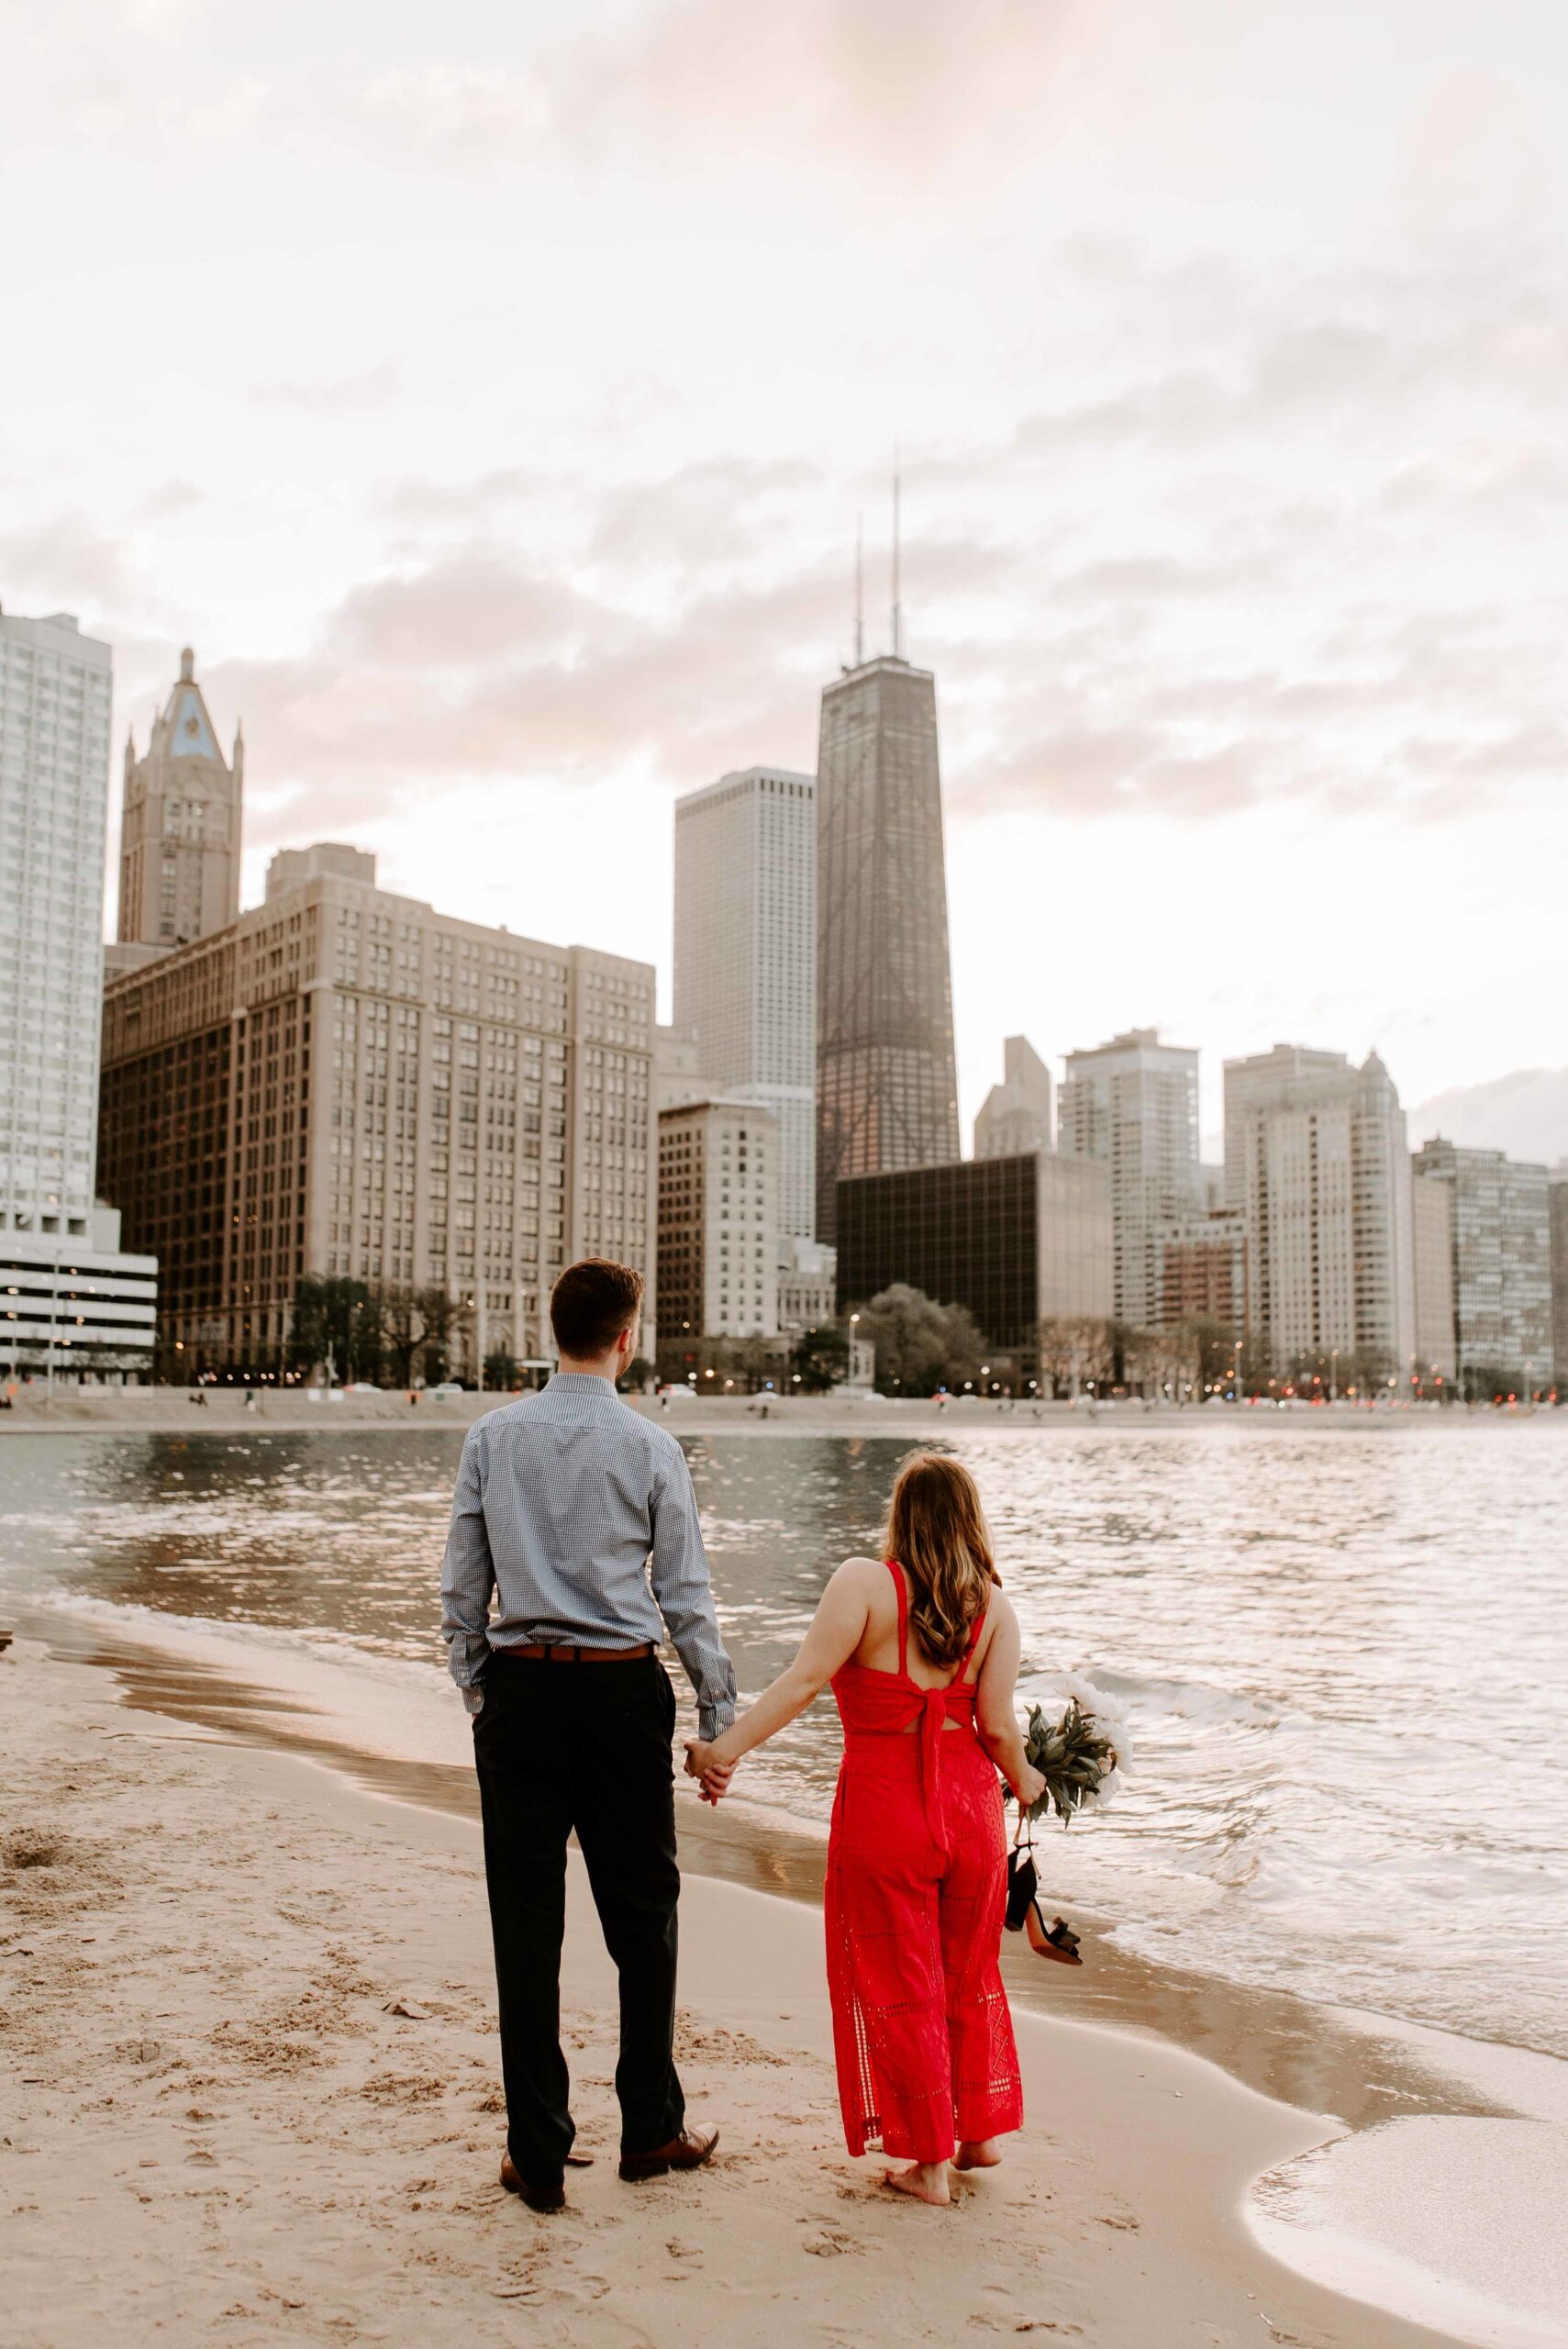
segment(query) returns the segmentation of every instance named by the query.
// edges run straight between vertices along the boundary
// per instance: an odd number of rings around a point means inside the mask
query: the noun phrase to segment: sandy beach
[[[650,2344],[740,2333],[753,2343],[951,2342],[994,2332],[1126,2349],[1282,2342],[1304,2349],[1411,2349],[1446,2338],[1340,2298],[1268,2259],[1243,2223],[1241,2199],[1256,2176],[1340,2132],[1341,2125],[1254,2092],[1194,2054],[1134,2032],[1020,2015],[1029,2121],[1005,2171],[964,2186],[945,2214],[895,2203],[839,2136],[817,1915],[806,1904],[689,1875],[684,1901],[682,2060],[693,2110],[722,2128],[722,2153],[700,2176],[631,2188],[615,2177],[613,1984],[574,1862],[563,1996],[582,2139],[598,2163],[573,2181],[570,2213],[542,2221],[500,2193],[495,2176],[502,2139],[483,1875],[472,1821],[362,1791],[339,1772],[127,1705],[115,1673],[60,1661],[26,1639],[0,1661],[0,1766],[8,1792],[0,1847],[0,2020],[5,2053],[0,2154],[10,2334],[31,2349],[64,2349],[91,2326],[127,2349],[153,2340]]]

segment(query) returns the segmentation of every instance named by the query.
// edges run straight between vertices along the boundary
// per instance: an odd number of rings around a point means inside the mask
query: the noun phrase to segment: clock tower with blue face
[[[171,950],[229,925],[239,915],[244,747],[238,726],[229,760],[223,757],[203,692],[195,676],[195,654],[188,648],[181,653],[179,679],[154,721],[147,751],[138,758],[132,735],[125,747],[117,937],[122,943]]]

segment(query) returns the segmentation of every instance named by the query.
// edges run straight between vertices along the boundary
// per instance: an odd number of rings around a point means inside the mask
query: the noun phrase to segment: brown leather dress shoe
[[[683,2129],[679,2135],[660,2147],[639,2154],[622,2154],[619,2165],[619,2176],[626,2181],[639,2181],[663,2176],[672,2170],[692,2170],[706,2163],[718,2143],[718,2130],[700,2131]]]
[[[504,2154],[500,2170],[500,2183],[506,2191],[518,2195],[528,2208],[541,2214],[556,2213],[565,2207],[564,2187],[558,2182],[552,2185],[539,2184],[523,2178],[508,2152]]]

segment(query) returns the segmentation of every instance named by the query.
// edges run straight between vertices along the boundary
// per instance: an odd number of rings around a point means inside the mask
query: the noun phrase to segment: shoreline
[[[573,1865],[565,1981],[584,2132],[600,2153],[562,2222],[535,2221],[499,2193],[487,1928],[473,1820],[351,1786],[343,1768],[271,1749],[177,1716],[178,1687],[144,1686],[127,1706],[110,1671],[52,1658],[30,1637],[10,1652],[0,1740],[18,1798],[6,1830],[6,2034],[27,2099],[4,2155],[18,2229],[14,2304],[36,2349],[52,2349],[105,2317],[128,2349],[179,2319],[205,2340],[506,2340],[505,2302],[524,2301],[539,2342],[660,2343],[741,2323],[755,2343],[955,2341],[972,2329],[1073,2335],[1109,2349],[1271,2340],[1324,2349],[1430,2349],[1455,2339],[1329,2291],[1265,2253],[1242,2217],[1253,2179],[1341,2136],[1341,2123],[1256,2093],[1198,2055],[1144,2033],[1018,2010],[1029,2118],[1009,2165],[942,2215],[896,2206],[842,2150],[832,2090],[818,1920],[806,1906],[694,1871],[684,1896],[684,2043],[695,2104],[724,2124],[726,2153],[702,2177],[631,2192],[614,2180],[607,2068],[612,1985]],[[67,2254],[89,2225],[99,2254],[89,2271]],[[50,1857],[17,1866],[19,1834]]]
[[[1513,2112],[1516,2105],[1485,2080],[1486,2058],[1494,2051],[1541,2065],[1558,2060],[1501,2041],[1462,2043],[1479,2053],[1467,2065],[1443,2059],[1456,2035],[1403,2020],[1150,1961],[1107,1940],[1113,1922],[1051,1887],[1051,1837],[1036,1844],[1043,1907],[1068,1907],[1092,1962],[1079,1970],[1040,1965],[1019,1937],[1004,1937],[1003,1973],[1015,2009],[1142,2033],[1201,2056],[1261,2095],[1332,2115],[1354,2131],[1401,2116],[1435,2112],[1486,2116]],[[102,1626],[96,1620],[40,1607],[24,1617],[28,1635],[61,1663],[83,1663],[112,1673],[130,1712],[156,1715],[248,1749],[288,1754],[342,1775],[358,1791],[474,1824],[480,1813],[464,1726],[453,1713],[455,1759],[378,1751],[347,1719],[334,1724],[302,1692],[238,1675],[239,1656],[203,1657],[192,1637]],[[677,1810],[683,1870],[820,1910],[827,1834],[779,1809],[732,1797],[715,1812],[679,1787]]]
[[[1100,1937],[1104,1922],[1073,1909],[1091,1963],[1081,1972],[1041,1965],[1006,1936],[1003,1967],[1016,2015],[1044,2030],[1099,2030],[1154,2055],[1176,2055],[1214,2067],[1236,2088],[1314,2122],[1309,2140],[1238,2188],[1238,2223],[1295,2272],[1335,2288],[1354,2275],[1369,2299],[1437,2323],[1446,2300],[1467,2301],[1458,2279],[1431,2275],[1398,2254],[1398,2242],[1411,2232],[1410,2187],[1398,2163],[1384,2162],[1388,2239],[1336,2243],[1338,2170],[1372,2140],[1380,2156],[1434,2129],[1460,2133],[1444,2157],[1469,2166],[1462,2132],[1486,2125],[1504,2131],[1503,2165],[1517,2153],[1522,2114],[1552,2112],[1551,2095],[1568,2087],[1568,2066],[1504,2043],[1461,2040],[1426,2027],[1149,1964]],[[473,1833],[477,1803],[463,1735],[453,1760],[377,1753],[351,1741],[301,1692],[238,1678],[233,1656],[202,1660],[199,1642],[146,1639],[42,1608],[29,1628],[54,1653],[109,1670],[131,1715],[157,1718],[229,1750],[289,1759],[345,1783],[358,1798],[421,1812]],[[775,1814],[728,1805],[715,1817],[692,1799],[678,1806],[683,1863],[689,1881],[784,1902],[818,1934],[823,1839]],[[1555,2339],[1554,2333],[1496,2321],[1498,2310],[1480,2295],[1468,2296],[1485,2316],[1445,2337],[1507,2348]],[[1373,2331],[1344,2338],[1381,2343],[1385,2335]]]
[[[1455,1430],[1497,1424],[1568,1424],[1568,1413],[1543,1404],[1504,1407],[1422,1404],[1147,1404],[1136,1398],[1100,1403],[960,1398],[940,1410],[931,1400],[856,1397],[699,1397],[663,1408],[651,1397],[623,1397],[630,1407],[676,1435],[883,1436],[904,1442],[951,1439],[967,1431],[1019,1437],[1073,1431],[1128,1435],[1247,1428],[1295,1429],[1318,1437],[1331,1431],[1395,1431],[1442,1424]],[[256,1405],[248,1410],[242,1388],[129,1387],[61,1389],[53,1397],[20,1387],[10,1410],[0,1410],[0,1435],[76,1433],[190,1435],[243,1432],[250,1434],[465,1431],[474,1420],[518,1398],[475,1392],[409,1405],[405,1390],[309,1401],[308,1390],[256,1388]]]

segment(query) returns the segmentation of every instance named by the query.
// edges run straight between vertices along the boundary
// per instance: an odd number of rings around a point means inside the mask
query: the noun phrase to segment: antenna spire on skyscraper
[[[900,542],[900,465],[898,447],[895,442],[893,484],[892,584],[892,651],[895,659],[901,658]]]
[[[858,511],[855,567],[854,666],[862,665],[864,656],[863,602],[863,515]]]

